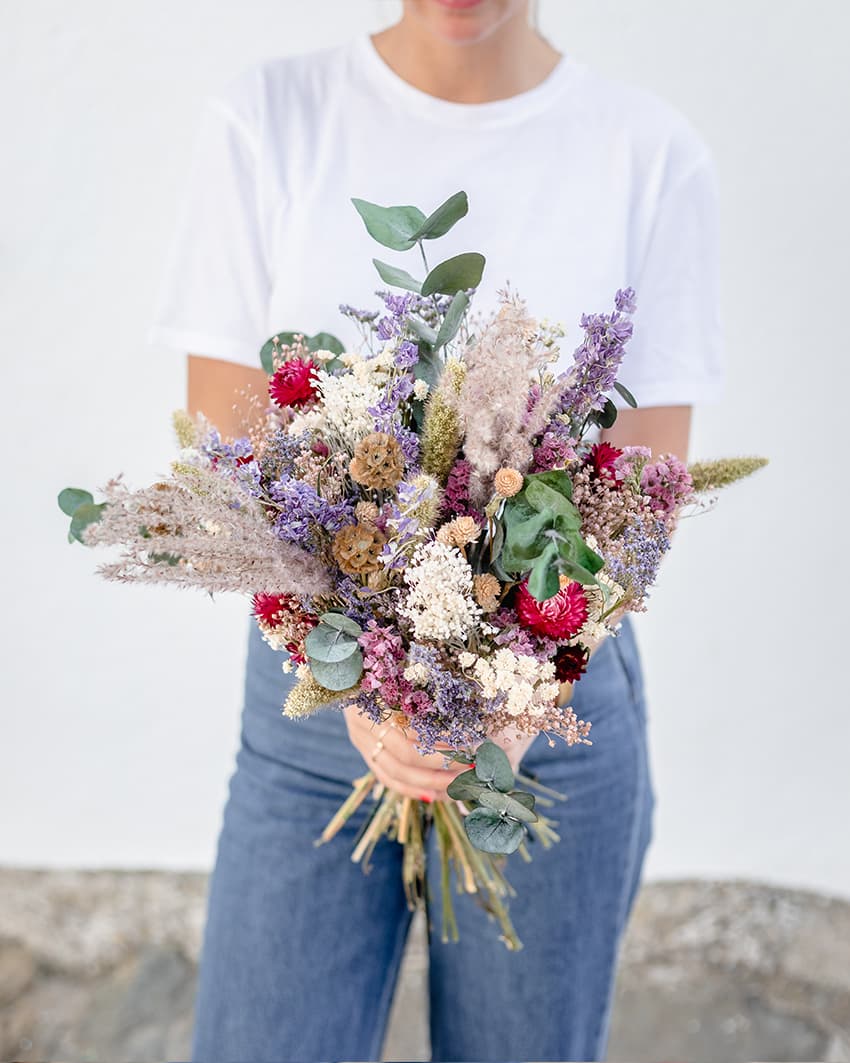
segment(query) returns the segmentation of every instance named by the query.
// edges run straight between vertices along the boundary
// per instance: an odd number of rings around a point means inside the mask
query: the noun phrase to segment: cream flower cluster
[[[403,575],[409,589],[399,607],[399,612],[411,622],[417,639],[441,640],[451,638],[464,638],[477,622],[482,612],[472,598],[473,573],[471,568],[458,549],[434,540],[418,547]]]
[[[471,670],[471,674],[480,685],[483,696],[490,699],[505,696],[504,709],[511,716],[529,715],[533,717],[542,716],[551,711],[560,691],[560,685],[556,679],[554,666],[551,661],[542,662],[528,655],[516,654],[503,646],[489,659],[469,653],[462,654],[459,659],[462,668]]]
[[[316,373],[317,389],[323,398],[321,405],[295,417],[290,430],[293,435],[305,431],[319,432],[336,440],[347,450],[351,452],[359,441],[374,430],[374,417],[367,412],[369,407],[375,406],[380,400],[381,393],[378,387],[368,379],[358,379],[357,375],[347,373],[335,377],[322,369]]]

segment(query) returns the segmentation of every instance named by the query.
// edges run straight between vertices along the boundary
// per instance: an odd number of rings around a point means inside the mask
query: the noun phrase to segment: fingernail
[[[431,796],[422,794],[419,799],[423,802],[428,804],[432,803],[433,798]]]

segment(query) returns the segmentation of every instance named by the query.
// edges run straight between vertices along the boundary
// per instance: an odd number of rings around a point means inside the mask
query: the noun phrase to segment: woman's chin
[[[457,44],[473,44],[487,37],[499,27],[518,5],[517,0],[416,0],[415,5],[421,18],[425,20],[431,33],[445,41]]]

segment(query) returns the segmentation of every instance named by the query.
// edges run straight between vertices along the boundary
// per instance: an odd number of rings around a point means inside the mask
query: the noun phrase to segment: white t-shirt
[[[690,404],[716,399],[721,385],[716,189],[712,158],[704,142],[679,112],[649,92],[608,79],[567,55],[539,86],[504,100],[464,105],[436,98],[411,86],[390,69],[365,33],[341,47],[260,62],[240,71],[205,101],[148,340],[177,350],[258,366],[260,346],[277,331],[332,332],[350,346],[357,338],[356,327],[339,313],[339,303],[378,309],[377,288],[385,288],[370,263],[373,256],[424,276],[418,250],[398,254],[373,242],[350,201],[354,196],[384,205],[414,204],[427,213],[460,188],[469,193],[470,211],[446,236],[427,244],[430,265],[463,251],[481,251],[488,259],[474,309],[491,310],[506,282],[525,299],[533,316],[565,324],[563,368],[581,339],[581,312],[609,311],[616,289],[632,285],[638,294],[634,330],[620,376],[642,405]]]

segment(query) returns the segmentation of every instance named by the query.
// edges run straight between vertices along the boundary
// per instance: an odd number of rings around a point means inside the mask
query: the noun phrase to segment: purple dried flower
[[[444,490],[440,516],[442,520],[448,520],[457,516],[471,516],[483,525],[484,521],[483,514],[472,505],[470,498],[470,483],[472,470],[469,462],[464,459],[458,459],[454,463],[449,473]]]
[[[352,503],[347,500],[333,504],[323,499],[309,483],[291,478],[272,482],[268,488],[269,497],[280,504],[283,509],[274,524],[275,532],[281,540],[299,545],[312,552],[318,547],[318,532],[333,534],[345,526],[355,522]]]
[[[560,411],[569,417],[571,429],[574,435],[580,434],[590,413],[602,409],[606,394],[614,385],[625,350],[625,345],[632,334],[633,324],[624,316],[635,312],[634,291],[630,288],[616,292],[615,309],[611,314],[586,314],[582,316],[581,325],[585,332],[584,342],[574,351],[574,367],[563,376],[565,387],[559,402]]]

